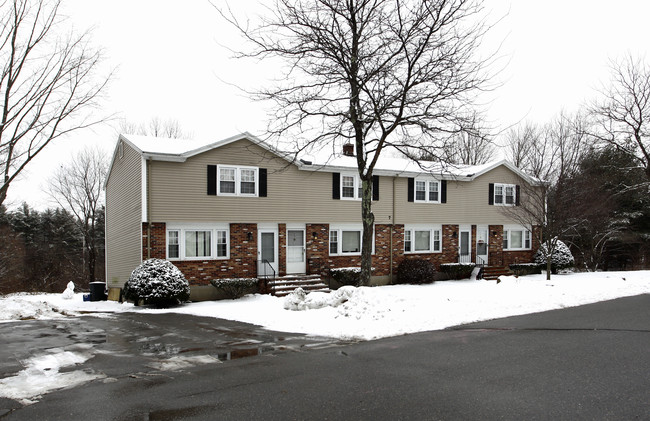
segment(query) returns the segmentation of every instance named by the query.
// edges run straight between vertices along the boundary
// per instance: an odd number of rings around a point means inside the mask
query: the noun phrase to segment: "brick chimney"
[[[354,156],[354,145],[350,143],[347,143],[343,145],[343,155],[346,156]]]

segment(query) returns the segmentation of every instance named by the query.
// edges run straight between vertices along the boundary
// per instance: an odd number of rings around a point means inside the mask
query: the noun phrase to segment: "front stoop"
[[[297,288],[301,288],[306,292],[330,292],[328,285],[324,283],[319,275],[291,275],[268,280],[268,290],[271,295],[280,296],[285,296],[292,292]]]
[[[501,266],[487,266],[483,268],[483,280],[497,280],[501,276],[512,276],[513,274],[508,267]]]

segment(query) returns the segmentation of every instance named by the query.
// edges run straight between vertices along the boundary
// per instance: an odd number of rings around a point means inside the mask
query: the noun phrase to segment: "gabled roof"
[[[218,141],[202,139],[175,139],[146,136],[121,134],[119,138],[129,145],[141,154],[147,159],[166,161],[184,162],[188,158],[207,151],[212,150],[237,141],[245,139],[267,150],[284,159],[291,161],[286,155],[274,149],[267,143],[247,132],[243,132],[234,136],[224,139]]]
[[[295,155],[278,151],[267,143],[248,132],[244,132],[219,141],[200,139],[174,139],[135,135],[120,134],[113,160],[115,159],[120,140],[125,142],[147,159],[164,161],[183,162],[188,158],[207,151],[241,140],[247,140],[257,145],[305,171],[322,171],[326,172],[357,171],[357,161],[355,156],[349,156],[338,153],[333,154],[329,152],[318,157],[304,156],[300,159],[294,160]],[[430,175],[442,179],[461,181],[471,181],[484,174],[502,165],[506,167],[532,185],[540,185],[542,181],[532,177],[505,160],[496,161],[481,165],[443,165],[437,162],[425,161],[416,162],[406,157],[398,157],[380,156],[374,170],[374,175],[413,177],[424,175]]]
[[[406,157],[396,157],[380,156],[374,169],[373,174],[377,175],[411,177],[430,175],[442,179],[461,181],[471,181],[484,174],[498,167],[503,165],[530,184],[535,185],[540,184],[540,181],[522,171],[506,160],[495,161],[480,165],[448,164],[444,165],[438,162],[428,161],[415,161]],[[357,157],[340,154],[326,156],[303,158],[299,169],[304,170],[333,172],[357,170]],[[307,166],[305,162],[311,163]]]

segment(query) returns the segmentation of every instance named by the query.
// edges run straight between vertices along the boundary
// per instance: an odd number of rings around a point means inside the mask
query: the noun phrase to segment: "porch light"
[[[247,232],[247,239],[248,241],[252,241],[253,240],[253,236],[252,232]]]

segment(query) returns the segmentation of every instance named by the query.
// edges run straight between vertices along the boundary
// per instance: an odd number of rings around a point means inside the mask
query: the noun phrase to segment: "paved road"
[[[88,362],[109,377],[80,387],[44,395],[38,403],[23,407],[14,401],[0,400],[0,408],[7,408],[2,420],[92,420],[337,419],[416,419],[420,420],[495,419],[639,420],[650,419],[650,294],[584,306],[473,324],[442,331],[436,331],[353,344],[343,344],[292,336],[293,352],[281,349],[256,356],[188,367],[179,371],[145,369],[149,355],[126,359],[121,367],[114,367],[118,357],[100,354]],[[197,318],[175,315],[172,323],[188,332],[196,332]],[[201,328],[198,333],[183,333],[190,341],[202,336],[203,345],[211,345],[210,332]],[[187,341],[184,349],[199,348]],[[213,327],[220,324],[214,320],[208,323]]]

